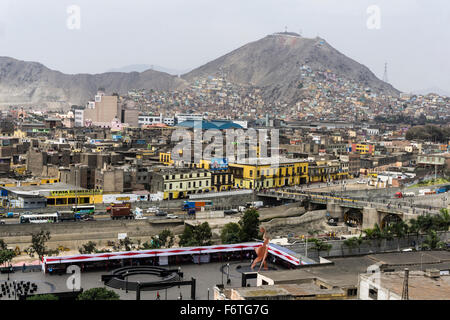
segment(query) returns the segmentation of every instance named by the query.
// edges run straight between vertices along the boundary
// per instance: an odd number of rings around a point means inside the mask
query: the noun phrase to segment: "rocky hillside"
[[[39,63],[21,61],[6,57],[0,57],[0,104],[24,104],[57,103],[64,105],[70,105],[75,104],[84,105],[88,100],[92,100],[98,88],[105,88],[107,92],[123,94],[128,92],[128,90],[141,88],[163,90],[169,90],[180,89],[186,86],[186,81],[165,73],[150,70],[140,73],[136,72],[126,73],[80,74],[71,75],[52,70]]]
[[[335,49],[324,40],[320,38],[310,39],[291,33],[279,33],[277,34],[269,35],[262,39],[245,45],[182,76],[185,79],[189,81],[210,75],[224,74],[229,81],[241,84],[250,84],[264,89],[264,94],[267,98],[280,99],[287,101],[294,99],[298,93],[297,84],[301,78],[302,71],[301,66],[307,65],[314,70],[329,70],[343,79],[354,81],[379,93],[398,95],[399,91],[379,79],[365,66],[349,58]]]

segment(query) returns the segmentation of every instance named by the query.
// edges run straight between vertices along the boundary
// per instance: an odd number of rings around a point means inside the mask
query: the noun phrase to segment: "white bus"
[[[41,223],[54,223],[58,222],[58,216],[57,212],[52,214],[29,214],[20,216],[20,222],[21,224],[28,223],[40,224]]]

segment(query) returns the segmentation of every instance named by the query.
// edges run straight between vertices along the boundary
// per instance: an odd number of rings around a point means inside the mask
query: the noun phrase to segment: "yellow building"
[[[167,165],[171,165],[175,162],[171,159],[171,153],[160,153],[159,156],[159,161],[164,164]]]
[[[50,191],[44,195],[47,200],[47,206],[69,206],[77,204],[98,204],[103,202],[102,190],[92,190],[83,189],[79,190],[64,190]]]
[[[328,182],[337,180],[341,180],[349,178],[348,163],[341,162],[331,160],[333,161],[317,161],[310,163],[309,168],[309,183],[320,182]]]
[[[353,153],[366,154],[374,155],[375,150],[375,146],[370,144],[352,144],[352,151]]]
[[[211,172],[199,169],[170,169],[166,170],[162,170],[159,172],[151,172],[149,176],[150,191],[151,193],[164,192],[164,200],[169,199],[175,199],[184,198],[191,194],[197,194],[211,191]]]
[[[234,178],[234,185],[236,188],[251,189],[262,189],[305,184],[308,182],[308,162],[305,160],[280,158],[279,161],[278,166],[272,166],[273,159],[269,158],[260,158],[256,159],[247,159],[246,161],[230,164],[229,165]]]

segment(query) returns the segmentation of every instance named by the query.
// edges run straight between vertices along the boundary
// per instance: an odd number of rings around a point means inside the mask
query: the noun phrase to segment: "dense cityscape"
[[[362,67],[334,68],[320,62],[325,53],[333,60],[331,48],[322,38],[308,39],[287,30],[269,35],[256,43],[265,49],[257,52],[253,43],[250,60],[229,58],[247,50],[245,46],[184,75],[169,76],[182,85],[134,87],[99,80],[88,98],[78,103],[63,89],[41,101],[3,103],[0,116],[0,303],[7,300],[265,300],[450,300],[450,121],[450,97],[431,92],[426,94],[400,92]],[[288,46],[300,58],[285,71],[286,82],[266,83],[254,75],[245,83],[238,77],[248,71],[238,69]],[[8,79],[8,64],[0,65],[0,82],[7,83]],[[268,74],[275,74],[286,66],[273,64]],[[298,45],[313,53],[304,60]],[[201,309],[181,310],[181,314],[195,315]],[[345,56],[339,63],[354,66]],[[18,98],[11,93],[10,102]]]

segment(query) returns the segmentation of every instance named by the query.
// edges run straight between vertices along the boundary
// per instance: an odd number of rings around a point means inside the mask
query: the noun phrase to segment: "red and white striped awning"
[[[119,259],[144,258],[168,256],[183,255],[202,254],[223,252],[244,251],[250,251],[262,245],[261,241],[260,242],[248,243],[210,246],[196,247],[169,248],[167,249],[156,249],[133,251],[127,251],[106,253],[90,254],[83,254],[71,256],[59,256],[61,257],[47,256],[43,257],[43,261],[44,267],[51,264],[70,263],[101,261]],[[284,251],[278,246],[276,248],[269,244],[269,253],[286,261],[296,266],[303,264],[298,258]]]

